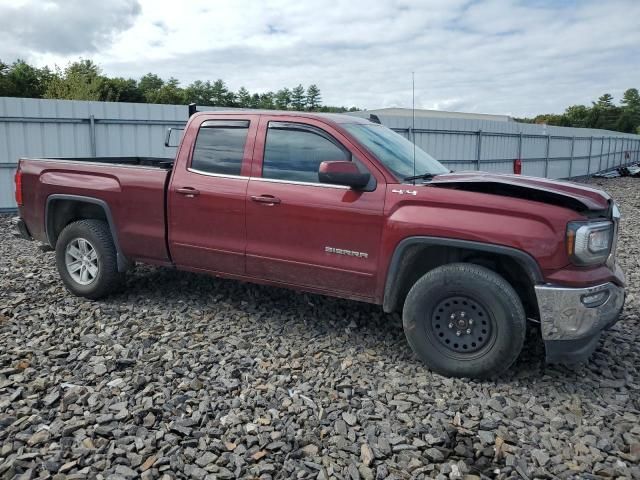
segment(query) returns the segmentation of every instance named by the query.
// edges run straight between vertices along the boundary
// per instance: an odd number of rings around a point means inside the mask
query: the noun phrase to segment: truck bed
[[[142,157],[93,157],[81,158],[62,158],[20,159],[20,166],[24,188],[24,204],[20,209],[21,216],[25,219],[34,238],[49,244],[53,244],[60,229],[56,222],[56,215],[73,210],[73,203],[89,198],[107,207],[111,225],[115,231],[122,250],[128,259],[156,263],[170,262],[166,241],[166,189],[174,161],[170,158]]]

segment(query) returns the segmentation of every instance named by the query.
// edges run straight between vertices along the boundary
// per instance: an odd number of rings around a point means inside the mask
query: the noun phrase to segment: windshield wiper
[[[424,180],[430,180],[436,176],[438,174],[428,173],[424,173],[422,174],[417,175],[413,176],[410,176],[403,178],[403,181],[409,181],[421,179]]]

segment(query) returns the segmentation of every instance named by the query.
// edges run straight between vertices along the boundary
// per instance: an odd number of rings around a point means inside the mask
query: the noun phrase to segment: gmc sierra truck
[[[19,216],[14,220],[21,237],[40,241],[54,249],[59,275],[69,292],[94,300],[116,290],[127,270],[136,262],[297,289],[381,305],[385,312],[401,312],[405,334],[412,349],[430,368],[445,375],[484,378],[497,375],[513,364],[522,349],[528,322],[537,322],[549,363],[584,361],[597,346],[601,332],[616,321],[625,299],[625,278],[615,259],[620,212],[610,197],[602,191],[573,183],[520,176],[473,172],[454,173],[401,136],[380,124],[345,115],[260,111],[196,112],[188,121],[174,159],[129,157],[20,159],[15,179]]]

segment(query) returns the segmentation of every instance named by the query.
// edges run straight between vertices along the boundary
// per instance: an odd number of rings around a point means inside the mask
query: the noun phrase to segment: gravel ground
[[[42,253],[35,244],[11,237],[8,216],[0,217],[0,478],[229,478],[453,478],[640,478],[640,354],[638,309],[640,214],[640,178],[590,181],[606,188],[621,204],[623,220],[619,257],[629,279],[629,296],[621,322],[605,334],[599,348],[588,364],[574,367],[544,366],[542,347],[531,338],[517,364],[499,381],[481,382],[445,378],[432,373],[416,360],[405,342],[399,317],[382,314],[379,307],[143,266],[130,273],[125,292],[96,303],[69,295],[58,278],[52,253]]]

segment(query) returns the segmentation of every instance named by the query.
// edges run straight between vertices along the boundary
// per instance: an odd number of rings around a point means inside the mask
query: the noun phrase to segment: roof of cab
[[[209,110],[199,111],[193,116],[206,115],[223,115],[246,114],[251,114],[275,116],[291,116],[305,118],[316,118],[330,123],[341,124],[353,123],[360,124],[368,124],[372,123],[368,119],[336,113],[326,113],[308,112],[281,110],[242,109],[238,109],[218,110]]]

